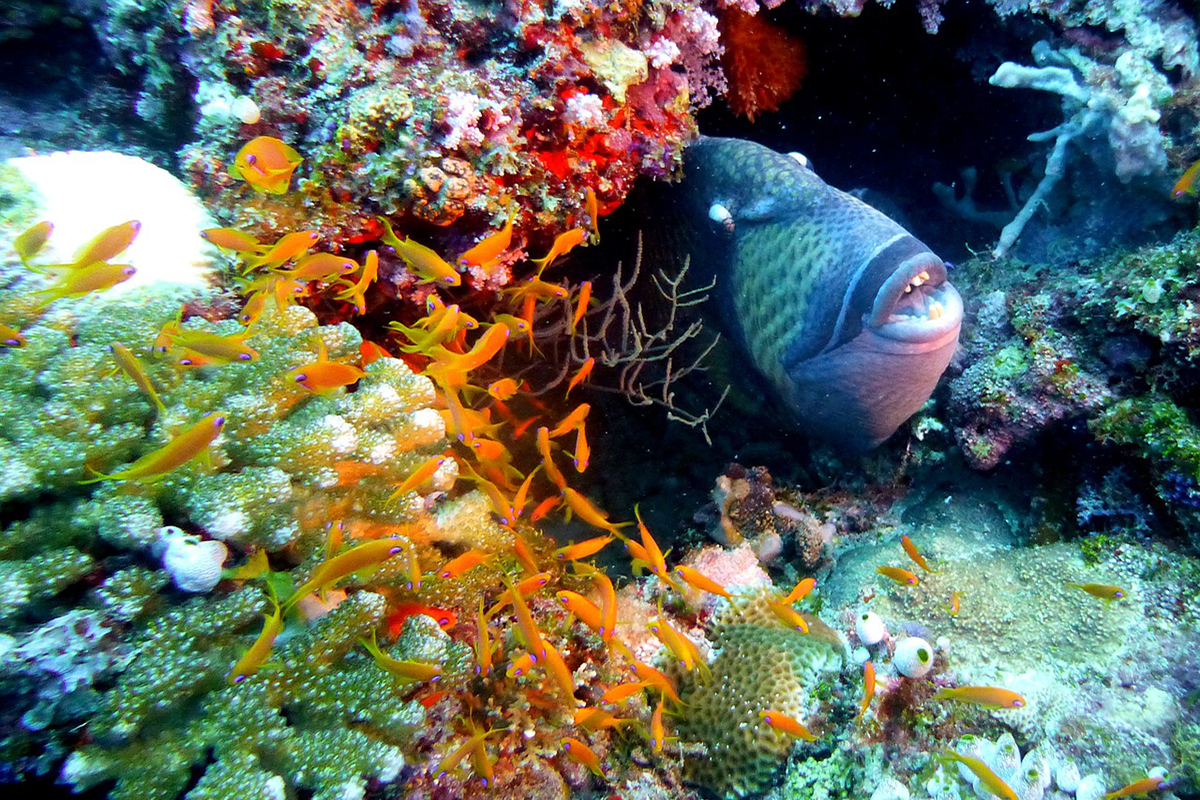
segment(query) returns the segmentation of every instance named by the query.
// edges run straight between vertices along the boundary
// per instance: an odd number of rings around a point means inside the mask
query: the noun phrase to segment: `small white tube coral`
[[[933,648],[925,639],[918,637],[906,637],[897,644],[893,656],[893,663],[899,673],[910,678],[917,678],[922,677],[928,673],[932,667],[933,661]]]
[[[222,565],[227,557],[228,551],[225,543],[214,540],[203,540],[174,526],[166,526],[160,531],[157,549],[161,549],[163,567],[170,573],[175,584],[179,589],[189,592],[208,592],[220,581]]]
[[[887,629],[882,619],[874,612],[867,611],[857,614],[855,628],[859,638],[865,645],[873,645],[883,640],[887,634]]]

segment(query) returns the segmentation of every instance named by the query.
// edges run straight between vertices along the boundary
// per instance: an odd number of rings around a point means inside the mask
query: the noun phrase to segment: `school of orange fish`
[[[448,458],[458,459],[461,473],[481,491],[495,516],[512,534],[511,551],[500,554],[471,549],[438,567],[436,580],[453,581],[476,567],[491,570],[500,585],[490,608],[480,594],[474,620],[475,679],[483,682],[528,679],[539,669],[570,716],[579,736],[561,737],[563,755],[604,778],[601,759],[585,740],[593,733],[630,727],[640,732],[658,754],[671,739],[666,732],[667,703],[681,704],[673,680],[639,659],[616,637],[617,595],[610,577],[587,561],[617,539],[627,548],[635,573],[646,571],[683,597],[683,585],[736,602],[736,596],[703,574],[683,564],[669,569],[665,555],[635,510],[638,538],[627,536],[609,517],[569,484],[555,458],[563,451],[579,474],[589,468],[588,403],[581,403],[555,423],[538,425],[532,439],[540,462],[524,474],[514,466],[511,449],[550,409],[535,403],[540,412],[521,420],[506,403],[518,395],[529,395],[529,385],[510,377],[471,381],[516,337],[525,336],[531,353],[538,304],[565,297],[573,306],[568,328],[573,336],[591,301],[591,282],[572,287],[544,281],[543,271],[598,231],[596,199],[589,191],[587,202],[591,232],[579,226],[561,234],[545,257],[532,260],[537,272],[502,292],[517,313],[497,313],[485,324],[431,292],[423,316],[412,325],[391,322],[397,348],[437,385],[451,448],[419,465],[392,493],[396,499],[425,486]],[[224,366],[259,358],[246,341],[269,302],[282,309],[308,295],[314,285],[329,287],[358,314],[366,313],[368,291],[378,276],[378,254],[368,250],[362,263],[329,253],[311,253],[320,238],[316,231],[294,231],[269,244],[244,231],[219,227],[201,233],[208,242],[243,259],[243,305],[237,319],[248,330],[233,337],[182,329],[182,315],[162,328],[150,355],[169,358],[181,369]],[[404,553],[412,599],[391,607],[387,634],[395,638],[408,616],[429,615],[446,631],[458,624],[455,611],[422,605],[416,598],[425,579],[419,560],[404,538],[379,538],[345,546],[341,522],[330,522],[324,562],[282,603],[267,582],[273,608],[257,637],[227,674],[231,685],[247,680],[268,662],[287,615],[312,594],[322,596],[351,574],[361,575]],[[561,585],[555,595],[563,611],[599,636],[610,656],[621,656],[634,678],[606,687],[598,706],[581,708],[575,679],[562,654],[538,626],[527,601],[569,575],[590,582],[601,604]],[[52,276],[55,282],[37,293],[40,309],[60,299],[103,291],[133,276],[133,266],[110,263],[130,246],[141,227],[136,220],[107,228],[80,249],[70,264],[33,264],[54,230],[50,222],[39,223],[17,237],[13,247],[27,268]],[[428,246],[398,237],[383,217],[381,238],[423,282],[453,289],[462,283],[458,267],[490,269],[512,246],[513,216],[450,264]],[[168,442],[121,470],[86,480],[152,481],[206,453],[223,429],[227,413],[211,411]],[[229,171],[262,193],[284,194],[303,157],[278,139],[259,136],[240,150]],[[364,340],[360,365],[330,361],[323,345],[315,362],[295,366],[282,377],[317,395],[335,393],[365,377],[362,367],[391,353],[384,347]],[[443,757],[431,773],[435,779],[467,760],[483,787],[494,784],[494,768],[487,740],[508,727],[480,724],[469,714],[464,718],[466,741]],[[559,506],[605,534],[565,546],[540,559],[526,537],[535,523]],[[668,622],[660,602],[649,629],[684,670],[706,673],[707,665],[695,642]],[[397,659],[382,652],[375,633],[360,643],[383,671],[415,687],[441,681],[441,665]],[[1021,708],[1025,698],[999,686],[942,687],[933,698],[994,709]],[[113,369],[123,371],[162,411],[163,405],[138,356],[118,341],[111,345]],[[991,794],[1017,800],[1016,793],[981,760],[947,749],[940,760],[965,766]],[[812,591],[816,582],[808,577],[768,605],[783,624],[805,634],[809,626],[793,606]],[[800,740],[818,740],[800,721],[766,707],[757,714],[768,725]],[[640,718],[614,716],[617,706],[643,692],[656,699],[647,727]],[[226,576],[249,581],[269,574],[267,553],[259,550]],[[869,709],[875,693],[875,665],[864,663],[859,721]],[[1105,796],[1109,800],[1159,789],[1164,779],[1146,777]],[[1128,594],[1118,586],[1067,584],[1109,603]],[[504,618],[525,652],[504,653],[493,623]],[[902,587],[919,584],[917,573],[885,564],[876,571]],[[902,548],[921,570],[934,571],[909,537],[901,537]],[[26,343],[20,331],[0,325],[0,346],[19,347]],[[595,364],[590,359],[569,379],[566,394],[588,378]],[[481,687],[446,687],[421,699],[428,707],[450,691],[479,692]],[[1188,192],[1198,170],[1195,165],[1179,183]],[[955,591],[945,608],[957,616],[960,598]],[[557,440],[573,436],[573,451],[564,452]],[[537,474],[547,486],[534,489]]]

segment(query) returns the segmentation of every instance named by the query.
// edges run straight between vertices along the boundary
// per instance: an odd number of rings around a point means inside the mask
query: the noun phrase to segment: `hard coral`
[[[814,617],[806,617],[811,632],[803,635],[782,623],[767,606],[768,592],[758,591],[740,598],[711,622],[710,637],[718,654],[710,665],[712,676],[705,681],[688,676],[681,682],[680,694],[684,704],[675,728],[682,742],[701,742],[707,746],[707,757],[687,760],[686,769],[689,778],[721,796],[740,797],[765,789],[792,750],[794,740],[761,720],[759,712],[771,708],[803,721],[825,710],[811,695],[818,682],[834,680],[843,665],[843,645],[837,633]]]

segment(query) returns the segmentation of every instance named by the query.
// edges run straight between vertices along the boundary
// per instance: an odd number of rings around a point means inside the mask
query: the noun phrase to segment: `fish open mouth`
[[[941,259],[928,251],[913,256],[902,263],[883,284],[878,291],[871,311],[864,323],[874,332],[889,339],[911,342],[936,342],[951,334],[956,334],[962,319],[962,302],[958,293],[947,280],[946,268]]]

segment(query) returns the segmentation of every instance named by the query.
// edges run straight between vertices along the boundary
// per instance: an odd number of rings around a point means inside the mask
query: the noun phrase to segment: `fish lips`
[[[942,347],[949,340],[958,336],[963,314],[963,303],[957,291],[948,281],[944,261],[927,251],[912,256],[900,264],[878,290],[871,311],[864,317],[863,326],[878,336],[906,349],[924,350]],[[923,272],[929,276],[922,281],[919,277]]]

